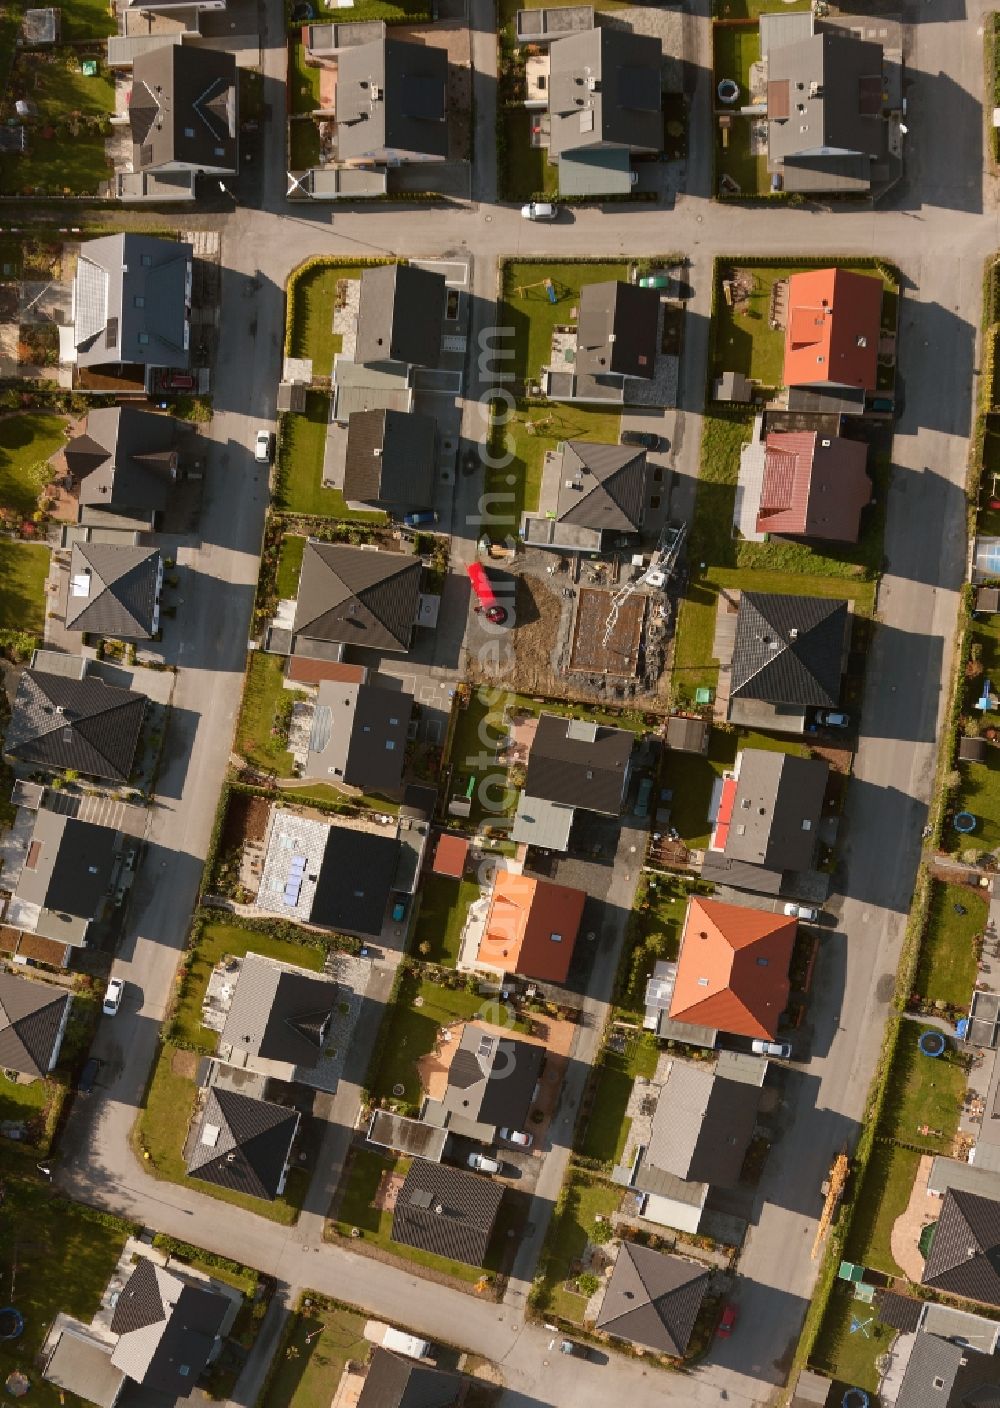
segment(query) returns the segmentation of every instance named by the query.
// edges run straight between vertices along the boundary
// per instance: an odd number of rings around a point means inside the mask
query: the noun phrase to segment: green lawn
[[[43,545],[0,540],[0,629],[10,629],[42,634],[45,618],[45,598],[44,587],[49,567],[49,548]]]
[[[272,770],[280,777],[291,777],[293,770],[293,758],[285,745],[287,740],[287,717],[296,698],[303,698],[301,691],[288,691],[283,688],[285,659],[256,650],[249,660],[241,710],[236,732],[236,751],[260,769]]]
[[[148,1168],[157,1178],[195,1188],[201,1193],[235,1205],[288,1227],[296,1221],[308,1186],[308,1178],[300,1169],[290,1171],[283,1196],[272,1201],[253,1198],[201,1180],[189,1180],[183,1156],[183,1146],[194,1108],[197,1091],[194,1075],[200,1058],[196,1053],[181,1051],[167,1043],[160,1046],[156,1065],[144,1107],[140,1112],[135,1133],[136,1141]]]
[[[759,29],[757,23],[749,22],[744,26],[720,26],[713,23],[712,32],[714,56],[714,88],[723,79],[733,79],[740,85],[740,101],[738,106],[746,106],[750,101],[750,70],[752,65],[760,60],[761,55]]]
[[[890,1240],[893,1226],[908,1204],[921,1155],[915,1150],[880,1141],[875,1144],[865,1172],[845,1246],[845,1256],[860,1264],[869,1265],[890,1275],[903,1275],[892,1254]]]
[[[518,9],[531,8],[541,8],[541,0],[534,4],[526,4],[519,0],[498,0],[498,27],[513,37],[516,13]],[[611,12],[624,8],[630,4],[630,0],[600,0],[599,4],[594,7],[597,14]],[[578,0],[552,0],[552,4],[546,3],[545,8],[561,7],[578,3]]]
[[[38,1079],[25,1084],[11,1081],[0,1072],[0,1122],[11,1121],[36,1121],[43,1115],[53,1094],[53,1086],[49,1081]]]
[[[576,1171],[571,1171],[556,1206],[539,1262],[541,1274],[541,1293],[539,1309],[581,1324],[588,1298],[565,1288],[564,1284],[570,1276],[573,1264],[581,1258],[594,1227],[597,1215],[608,1218],[618,1209],[622,1196],[620,1189]]]
[[[305,1292],[290,1320],[257,1408],[328,1408],[348,1359],[363,1364],[370,1354],[371,1343],[363,1337],[367,1315],[332,1305],[313,1292]]]
[[[846,1384],[866,1389],[873,1393],[878,1389],[880,1377],[875,1365],[876,1359],[888,1349],[897,1332],[879,1320],[873,1308],[854,1300],[851,1289],[843,1282],[838,1281],[830,1298],[809,1363],[811,1367]],[[852,1322],[866,1323],[867,1335],[859,1330],[852,1334],[850,1329]]]
[[[766,156],[751,152],[751,120],[736,116],[732,126],[724,132],[716,126],[715,139],[715,162],[716,190],[721,192],[720,178],[726,174],[738,185],[740,197],[752,197],[766,192],[769,188]]]
[[[537,510],[545,455],[563,441],[571,439],[618,443],[620,414],[564,404],[522,402],[509,423],[494,430],[493,459],[505,461],[503,465],[485,470],[485,499],[487,508],[482,523],[495,540],[520,531],[521,512]]]
[[[301,172],[319,165],[321,157],[321,149],[319,129],[315,121],[310,119],[289,122],[289,153],[290,169],[294,172]]]
[[[114,86],[103,71],[92,77],[84,77],[77,57],[66,49],[49,56],[21,54],[17,61],[17,75],[27,97],[37,105],[40,119],[30,129],[27,152],[0,156],[0,182],[5,190],[22,191],[43,189],[53,192],[92,195],[112,171],[104,150],[105,138],[98,132],[79,130],[73,136],[63,125],[79,116],[93,118],[109,117],[114,111]]]
[[[585,284],[627,279],[628,263],[622,261],[599,264],[583,263],[507,263],[503,273],[503,303],[501,325],[514,327],[514,360],[497,361],[501,371],[512,372],[519,381],[536,380],[550,356],[552,332],[555,325],[574,322],[573,309],[578,309],[580,290]],[[546,286],[548,279],[552,282],[556,295],[556,303],[550,302]],[[510,344],[497,338],[497,347],[505,350]]]
[[[29,517],[36,507],[41,489],[51,480],[53,471],[48,462],[50,457],[63,446],[66,440],[63,417],[44,412],[32,412],[0,418],[0,507],[11,508],[24,517]]]
[[[60,1310],[89,1323],[96,1312],[131,1228],[125,1223],[54,1196],[52,1188],[33,1175],[30,1182],[4,1169],[4,1211],[0,1221],[0,1279],[4,1304],[13,1303],[21,1310],[25,1324],[24,1334],[16,1341],[0,1344],[0,1382],[16,1368],[27,1374],[32,1383],[28,1401],[43,1408],[59,1408],[66,1396],[42,1379],[34,1363],[54,1317]]]
[[[950,1154],[955,1132],[958,1126],[967,1079],[966,1071],[951,1043],[943,1056],[935,1059],[922,1055],[917,1046],[924,1027],[919,1021],[903,1020],[901,1024],[899,1039],[889,1080],[884,1110],[878,1131],[881,1135],[930,1152]],[[929,1129],[928,1135],[921,1132],[924,1126]]]
[[[451,967],[455,966],[458,957],[461,934],[470,905],[479,897],[480,887],[476,881],[427,873],[421,887],[418,912],[414,928],[412,946],[415,952],[427,961]],[[427,952],[422,951],[424,943],[430,947]]]
[[[505,145],[502,169],[503,199],[515,202],[525,202],[536,196],[556,194],[558,187],[558,171],[556,166],[547,160],[547,149],[533,146],[530,139],[532,121],[538,121],[538,114],[522,107],[501,109],[501,118],[505,140]]]
[[[304,536],[289,534],[282,541],[276,577],[276,586],[278,599],[296,598],[300,573],[306,540]]]
[[[975,938],[983,932],[988,915],[988,903],[982,895],[963,885],[950,885],[933,880],[928,926],[922,942],[914,989],[919,996],[965,1008],[970,1001],[977,974]],[[960,905],[965,913],[957,913],[955,905]]]
[[[225,956],[242,957],[249,951],[312,971],[322,971],[325,954],[322,948],[308,944],[298,944],[274,937],[266,932],[253,930],[219,921],[202,927],[196,946],[188,958],[188,969],[169,1028],[169,1038],[175,1042],[188,1043],[210,1052],[215,1051],[219,1035],[201,1024],[201,1007],[212,970]]]
[[[647,876],[640,881],[626,935],[626,948],[621,961],[616,1005],[622,1011],[636,1017],[644,1012],[646,982],[657,960],[671,960],[676,958],[689,895],[697,892],[698,886],[678,876]]]
[[[451,795],[464,795],[471,777],[477,780],[472,799],[471,821],[475,823],[491,817],[498,818],[513,810],[517,795],[506,786],[507,768],[496,760],[500,740],[506,737],[505,699],[495,702],[495,690],[474,687],[467,707],[460,710],[453,736],[450,757],[452,769]]]
[[[113,8],[106,0],[70,0],[62,8],[62,38],[64,42],[75,42],[98,39],[115,34],[117,30]]]
[[[993,850],[1000,846],[1000,748],[992,746],[988,749],[987,762],[980,764],[963,763],[957,764],[963,781],[954,801],[954,810],[969,810],[977,819],[976,831],[963,836],[946,823],[942,839],[944,848],[954,852],[970,849]],[[971,646],[982,672],[967,676],[962,683],[964,716],[976,719],[983,729],[1000,729],[1000,710],[979,711],[974,707],[981,695],[985,679],[996,682],[1000,667],[1000,617],[975,618],[971,627]]]
[[[285,512],[365,522],[385,522],[385,514],[379,511],[357,511],[349,510],[341,490],[323,487],[322,475],[330,412],[330,396],[320,392],[308,392],[304,414],[287,414],[282,417],[278,454],[278,485],[274,506]]]
[[[710,735],[708,756],[689,754],[668,750],[666,757],[665,784],[672,792],[670,820],[684,842],[693,849],[705,848],[710,838],[708,815],[714,783],[734,764],[738,750],[749,747],[789,753],[804,757],[809,755],[808,746],[789,737],[775,737],[747,730],[715,727]]]
[[[628,1038],[624,1054],[606,1047],[599,1064],[592,1105],[577,1146],[580,1154],[611,1166],[619,1161],[624,1150],[631,1124],[625,1113],[634,1081],[639,1076],[650,1078],[655,1074],[658,1056],[658,1045],[652,1033],[637,1029],[634,1035]]]
[[[292,39],[289,44],[288,95],[291,113],[296,114],[310,113],[320,108],[320,83],[321,67],[307,64],[305,45]]]
[[[774,10],[774,0],[712,0],[711,12],[714,18],[738,19],[743,18],[755,18],[764,12]],[[795,11],[808,10],[811,6],[811,0],[782,0],[783,10]]]
[[[363,272],[361,265],[346,263],[322,263],[309,268],[294,282],[292,295],[291,328],[287,354],[298,357],[312,358],[314,377],[327,377],[331,375],[334,355],[342,350],[342,337],[333,333],[333,315],[338,281],[349,279],[360,280]]]

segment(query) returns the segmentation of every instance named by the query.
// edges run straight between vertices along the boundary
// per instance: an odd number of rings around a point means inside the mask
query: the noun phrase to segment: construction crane
[[[613,634],[621,609],[631,596],[643,586],[662,587],[668,582],[676,566],[686,533],[686,523],[679,526],[664,525],[648,568],[637,577],[623,584],[616,593],[612,601],[602,640],[602,647],[606,649]]]
[[[825,1200],[812,1250],[811,1257],[815,1260],[819,1252],[821,1244],[831,1224],[844,1191],[849,1171],[849,1159],[844,1151],[837,1155],[831,1168],[829,1177],[825,1184]]]

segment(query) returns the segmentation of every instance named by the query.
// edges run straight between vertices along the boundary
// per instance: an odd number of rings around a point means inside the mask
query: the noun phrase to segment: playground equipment
[[[719,83],[717,89],[717,95],[720,102],[728,106],[734,105],[739,100],[739,86],[736,81],[730,78],[724,78]]]
[[[963,811],[956,814],[952,823],[954,829],[961,834],[969,834],[975,830],[977,823],[976,817],[971,813],[967,811]]]
[[[23,1315],[14,1306],[8,1306],[0,1310],[0,1343],[15,1340],[22,1334],[24,1327]]]
[[[551,278],[547,278],[525,285],[515,287],[515,296],[520,298],[532,290],[541,287],[545,290],[549,303],[554,304],[558,302],[558,295]]]
[[[933,1058],[941,1057],[946,1048],[946,1039],[944,1033],[936,1030],[925,1030],[918,1039],[918,1048],[923,1055]]]

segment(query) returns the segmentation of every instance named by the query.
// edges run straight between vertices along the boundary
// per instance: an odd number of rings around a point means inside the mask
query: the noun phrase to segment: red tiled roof
[[[721,795],[719,808],[716,820],[716,825],[711,840],[711,846],[715,849],[724,850],[728,837],[733,808],[738,788],[738,779],[731,777],[724,780]]]
[[[309,658],[298,655],[291,655],[288,662],[287,673],[288,679],[304,683],[320,683],[327,680],[344,683],[365,683],[367,672],[366,666],[341,662]]]
[[[435,874],[457,878],[462,878],[470,843],[466,838],[444,832],[439,838],[435,849],[432,870]]]
[[[752,1038],[773,1039],[790,990],[788,970],[797,929],[796,920],[786,916],[695,897],[689,902],[669,1018]]]
[[[767,435],[761,498],[756,524],[757,531],[780,535],[813,537],[855,543],[859,535],[861,510],[870,501],[872,486],[866,472],[867,448],[863,443],[836,437],[821,437],[815,432],[778,432]]]
[[[876,390],[878,345],[881,327],[882,283],[878,277],[832,268],[792,274],[788,286],[788,311],[785,342],[784,377],[785,386],[833,385]]]
[[[479,959],[492,967],[546,981],[561,983],[566,979],[586,900],[585,892],[527,875],[498,871],[490,909],[479,950]]]

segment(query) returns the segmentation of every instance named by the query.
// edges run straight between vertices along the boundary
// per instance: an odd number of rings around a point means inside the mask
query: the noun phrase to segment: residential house
[[[391,263],[364,269],[361,279],[354,362],[371,366],[387,364],[436,368],[440,363],[447,294],[445,275],[413,264]]]
[[[587,897],[585,892],[531,875],[497,869],[488,912],[479,945],[476,966],[502,975],[513,974],[558,984],[566,983]]]
[[[421,1115],[423,1121],[461,1136],[487,1144],[494,1143],[499,1128],[524,1130],[535,1097],[546,1054],[544,1045],[501,1035],[499,1030],[479,1022],[467,1022],[461,1032],[460,1040],[444,1044],[438,1056],[447,1067],[447,1085],[441,1099],[426,1099]]]
[[[73,997],[71,993],[57,986],[0,970],[0,1070],[16,1072],[29,1080],[46,1076],[56,1065],[67,1025]]]
[[[377,1345],[373,1350],[362,1387],[356,1401],[356,1408],[461,1408],[466,1396],[467,1381],[459,1374],[420,1362]]]
[[[398,834],[380,834],[353,828],[333,826],[330,831],[322,865],[319,872],[311,912],[312,922],[326,928],[376,938],[381,934],[390,897],[396,887],[402,848]]]
[[[557,715],[541,714],[531,745],[524,786],[518,804],[512,835],[512,840],[562,852],[568,849],[570,832],[576,808],[608,816],[620,816],[628,784],[630,763],[634,739],[629,731]]]
[[[432,416],[389,409],[377,409],[368,411],[355,411],[349,416],[348,424],[343,494],[351,508],[378,507],[396,512],[427,507],[433,502],[436,458],[436,422]]]
[[[850,636],[849,604],[844,600],[743,591],[740,596],[730,665],[728,719],[733,724],[792,733],[803,733],[810,709],[838,707]]]
[[[39,947],[35,956],[53,966],[66,966],[71,949],[86,946],[91,924],[104,915],[117,866],[118,833],[114,829],[42,808],[37,812],[22,869],[14,887],[4,920],[5,925],[51,943]]]
[[[64,361],[74,362],[79,372],[95,371],[114,376],[129,368],[151,390],[151,369],[190,367],[190,328],[194,253],[190,244],[132,232],[85,241],[81,247],[73,289],[72,325],[59,346]]]
[[[882,278],[834,267],[795,273],[788,278],[783,380],[789,390],[789,409],[856,413],[864,410],[865,398],[876,390],[883,290]]]
[[[107,684],[100,676],[90,672],[91,663],[87,658],[66,656],[66,668],[75,668],[75,674],[58,674],[32,667],[22,671],[5,740],[5,757],[11,762],[58,772],[69,770],[118,784],[126,784],[132,776],[147,704],[146,695]]]
[[[933,1290],[968,1300],[1000,1307],[1000,1201],[950,1186],[943,1199],[941,1211],[925,1261],[922,1283]]]
[[[393,1216],[391,1237],[395,1242],[451,1260],[474,1266],[483,1266],[502,1200],[503,1187],[485,1177],[453,1167],[415,1159],[410,1166],[397,1196]]]
[[[661,87],[662,46],[659,38],[603,25],[564,36],[551,43],[548,86],[549,156],[558,166],[560,195],[595,196],[629,193],[635,181],[630,158],[657,155],[664,145]]]
[[[768,171],[786,191],[802,193],[867,194],[872,188],[873,170],[886,160],[888,137],[888,116],[884,104],[883,46],[840,29],[831,28],[791,43],[772,47],[769,52],[767,93]]]
[[[872,484],[866,471],[867,446],[862,442],[812,431],[768,432],[763,450],[763,469],[756,531],[776,537],[801,537],[856,544],[860,531],[861,512],[871,502]]]
[[[1000,1365],[992,1354],[977,1353],[966,1344],[921,1331],[915,1335],[894,1401],[894,1408],[986,1408],[1000,1400]]]
[[[669,1012],[670,1019],[746,1037],[774,1040],[790,991],[788,972],[797,930],[795,918],[697,896],[689,901],[681,942]]]
[[[732,771],[724,777],[711,838],[702,871],[703,879],[777,896],[794,874],[810,870],[815,859],[830,767],[823,759],[811,759],[766,749],[742,749],[737,755]]]
[[[178,1269],[168,1270],[143,1256],[118,1295],[111,1318],[111,1332],[119,1337],[111,1357],[112,1364],[145,1389],[168,1395],[173,1399],[190,1397],[205,1369],[221,1349],[222,1335],[235,1318],[236,1308],[233,1301],[210,1288],[210,1284],[181,1275]]]
[[[612,403],[619,406],[642,402],[655,374],[660,342],[661,297],[658,290],[618,281],[585,284],[581,290],[572,371],[550,367],[543,376],[543,390],[550,399],[588,403]]]
[[[605,1333],[670,1357],[682,1357],[687,1349],[703,1299],[709,1289],[710,1275],[708,1268],[687,1258],[665,1254],[646,1246],[625,1241],[621,1246],[596,1321],[597,1328]]]
[[[44,1359],[42,1377],[62,1392],[100,1408],[114,1408],[125,1385],[125,1374],[112,1363],[113,1345],[64,1315],[59,1315],[43,1349]]]
[[[220,49],[184,44],[171,44],[136,54],[133,64],[133,79],[128,111],[130,130],[134,146],[133,169],[136,174],[188,174],[192,191],[197,174],[221,175],[235,172],[238,164],[238,87],[235,55]]]
[[[374,683],[345,683],[326,679],[320,683],[314,709],[308,757],[303,773],[304,778],[331,782],[333,786],[355,788],[365,793],[396,797],[400,792],[413,700],[412,693]]]
[[[409,651],[420,607],[421,558],[412,555],[308,539],[304,552],[293,625],[292,653],[327,659],[341,659],[345,645],[388,652],[405,653]]]
[[[284,1189],[300,1118],[296,1110],[216,1085],[209,1090],[195,1139],[187,1154],[187,1171],[191,1177],[225,1189],[268,1201],[280,1196]]]
[[[219,1041],[218,1054],[224,1063],[291,1083],[297,1081],[299,1072],[313,1069],[322,1058],[337,1000],[337,983],[325,976],[251,952],[243,958]]]
[[[88,413],[85,432],[68,442],[65,451],[66,464],[79,493],[78,520],[86,526],[138,531],[154,529],[173,495],[178,469],[176,418],[124,406],[95,408]]]
[[[336,91],[336,159],[342,163],[372,163],[385,166],[442,161],[448,157],[448,58],[447,49],[391,37],[343,49],[339,55]]]
[[[639,537],[647,514],[651,475],[644,451],[629,446],[570,440],[545,456],[538,510],[522,514],[521,533],[527,544],[572,552],[601,552],[625,537]]]
[[[71,557],[65,623],[67,629],[98,636],[137,641],[151,640],[158,634],[160,623],[160,599],[163,581],[163,562],[158,549],[139,545],[74,541]]]

